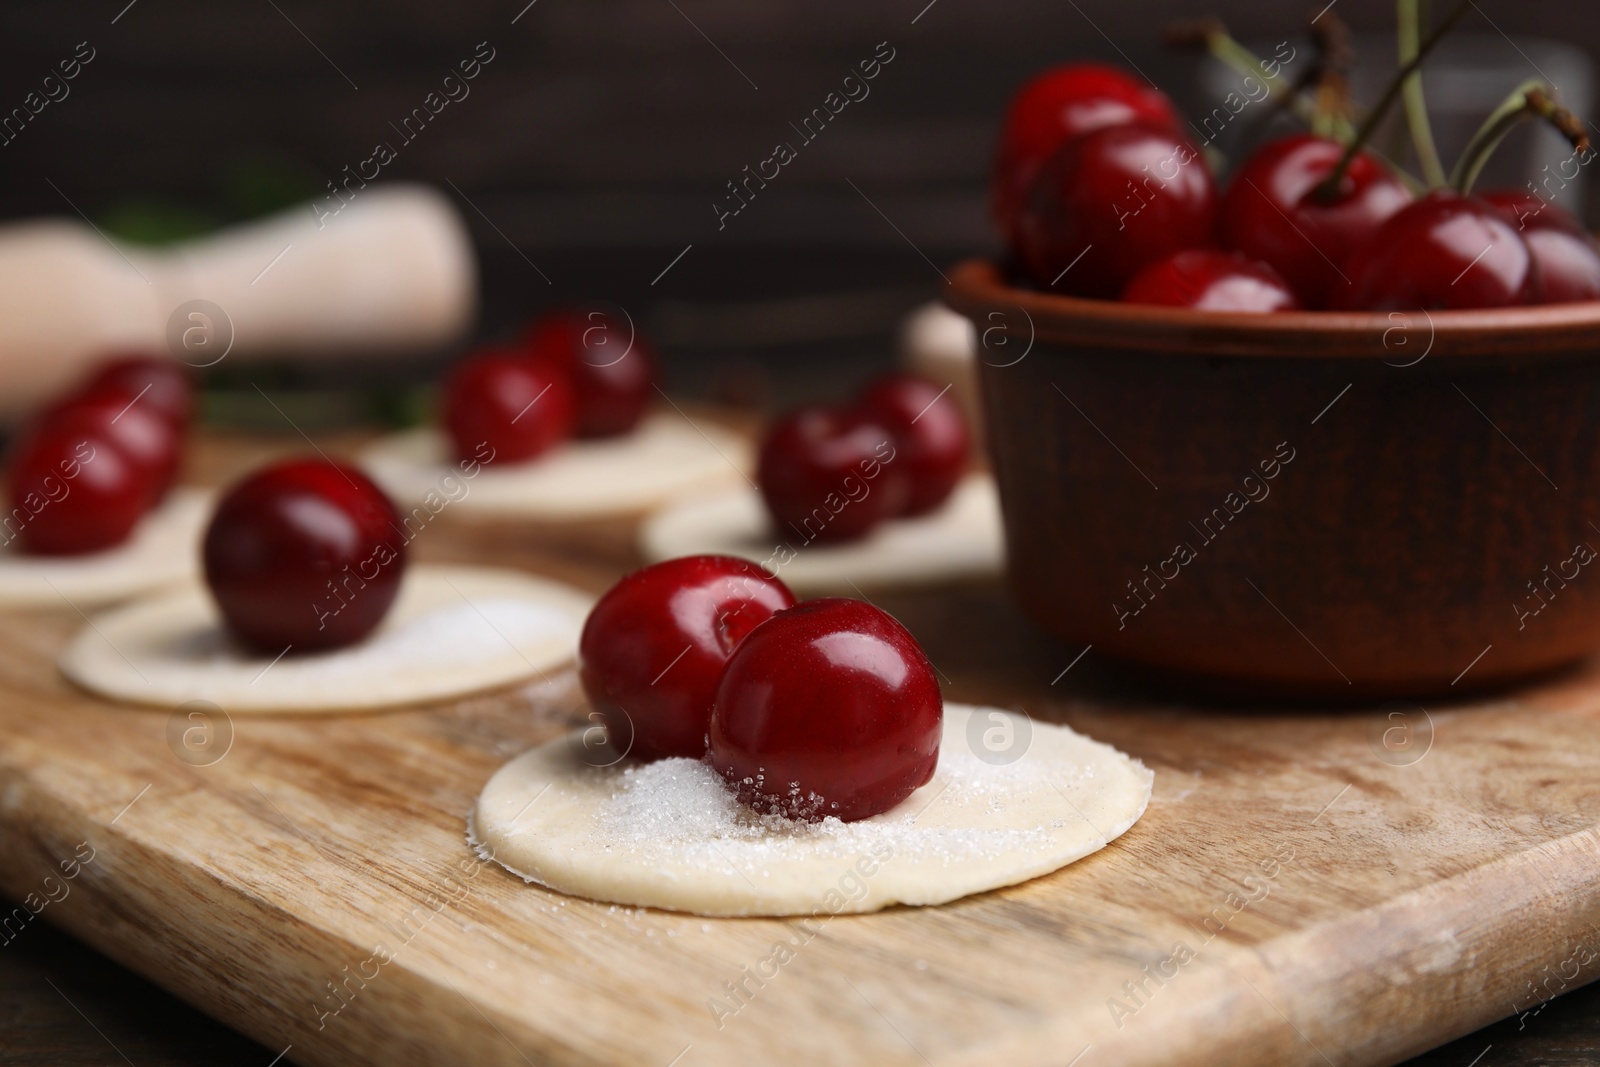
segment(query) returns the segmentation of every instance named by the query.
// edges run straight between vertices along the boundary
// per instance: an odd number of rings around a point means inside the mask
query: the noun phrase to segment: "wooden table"
[[[461,858],[461,817],[484,779],[504,758],[582,718],[575,692],[563,683],[439,707],[310,723],[236,717],[234,749],[212,767],[185,766],[165,747],[165,715],[105,707],[68,689],[47,666],[50,652],[79,624],[69,610],[0,619],[0,887],[19,900],[91,834],[97,856],[43,916],[258,1039],[257,1046],[229,1034],[36,922],[0,950],[5,1062],[271,1062],[438,1062],[440,1036],[461,1062],[742,1062],[764,1047],[772,1060],[874,1057],[882,1062],[1080,1062],[1388,1063],[1517,1010],[1523,1016],[1423,1057],[1424,1064],[1591,1062],[1600,1002],[1586,990],[1538,1011],[1530,989],[1591,940],[1600,917],[1599,821],[1600,673],[1580,671],[1531,690],[1432,710],[1433,746],[1417,761],[1382,744],[1391,708],[1309,713],[1279,708],[1200,707],[1089,657],[1077,662],[1018,618],[998,588],[872,595],[920,635],[954,699],[1023,707],[1116,743],[1157,769],[1152,810],[1121,842],[1060,874],[941,908],[833,920],[796,966],[720,1033],[704,1018],[704,1001],[783,926],[761,920],[714,922],[561,899],[487,868],[395,960],[319,1031],[314,1006],[323,984],[364,961],[365,944],[444,886]],[[598,590],[631,562],[626,532],[515,531],[440,527],[415,543],[418,559],[512,562]],[[196,469],[213,481],[293,442],[210,442]],[[1169,983],[1135,985],[1176,939],[1201,939],[1214,933]],[[1235,909],[1227,897],[1286,847],[1292,852],[1259,898]],[[1575,989],[1600,969],[1590,961],[1560,983]]]

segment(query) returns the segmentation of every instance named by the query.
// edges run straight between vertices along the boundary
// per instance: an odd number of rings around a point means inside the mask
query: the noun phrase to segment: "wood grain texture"
[[[298,1063],[683,1063],[787,1062],[978,1063],[1093,1063],[1383,1064],[1589,981],[1600,968],[1600,800],[1594,780],[1600,671],[1575,672],[1531,690],[1449,707],[1431,707],[1432,748],[1409,767],[1380,742],[1390,708],[1340,713],[1193,705],[1087,656],[1062,675],[1079,650],[1056,648],[1022,621],[997,587],[874,596],[922,637],[953,699],[1022,707],[1123,747],[1157,769],[1156,794],[1146,818],[1111,848],[1051,877],[943,907],[828,919],[816,931],[774,920],[710,920],[564,899],[474,862],[462,843],[463,818],[482,783],[508,757],[583,719],[572,677],[448,705],[318,722],[234,716],[232,748],[212,766],[185,765],[168,746],[168,715],[104,705],[71,690],[52,670],[52,654],[81,622],[70,609],[0,617],[0,888],[14,901],[39,893],[84,840],[96,851],[39,918],[59,925]],[[628,560],[565,562],[549,551],[540,569],[597,590]],[[415,543],[419,559],[492,561],[441,524]],[[794,957],[759,985],[751,979],[778,940],[794,943]],[[1145,978],[1182,943],[1192,954],[1162,985]],[[221,475],[232,464],[214,452],[196,466]],[[707,1005],[713,996],[737,1011],[717,1023]],[[751,996],[736,1002],[723,983],[743,981]]]

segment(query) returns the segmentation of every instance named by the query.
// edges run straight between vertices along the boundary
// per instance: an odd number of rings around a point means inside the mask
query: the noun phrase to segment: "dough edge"
[[[1050,874],[1098,851],[1127,832],[1146,813],[1153,791],[1154,773],[1138,759],[1065,726],[1033,720],[1033,729],[1057,730],[1083,752],[1093,752],[1096,768],[1112,768],[1127,778],[1108,789],[1096,789],[1095,821],[1080,813],[1098,833],[1073,848],[1040,851],[1030,862],[1013,864],[1003,873],[978,869],[940,878],[883,878],[881,873],[893,869],[894,858],[881,860],[877,875],[863,879],[867,887],[862,896],[835,909],[822,906],[826,896],[853,868],[842,862],[825,882],[789,892],[780,887],[765,892],[731,870],[717,892],[703,895],[671,873],[659,878],[636,870],[620,883],[589,872],[569,880],[530,873],[516,846],[507,847],[502,835],[483,829],[478,814],[498,779],[523,767],[552,746],[570,743],[571,732],[526,751],[496,770],[466,819],[466,843],[482,862],[493,862],[525,882],[588,901],[630,907],[646,907],[713,918],[791,918],[873,913],[895,905],[931,906],[1014,885]],[[950,713],[966,716],[1006,710],[947,702],[944,745],[966,730],[952,731]],[[1107,819],[1106,800],[1121,788],[1137,792],[1137,803],[1125,805],[1115,817]],[[929,802],[923,797],[929,783],[903,802],[902,807]]]
[[[611,451],[606,464],[622,473],[630,483],[620,491],[594,492],[594,485],[617,483],[604,472],[564,466],[565,454],[557,453],[524,466],[484,467],[471,480],[445,459],[442,433],[431,427],[420,427],[388,435],[369,445],[358,457],[359,463],[394,499],[403,512],[416,505],[432,490],[444,497],[440,481],[448,475],[470,485],[467,494],[443,508],[477,520],[516,519],[563,521],[596,520],[647,512],[675,498],[713,492],[742,481],[753,469],[753,449],[744,437],[711,420],[691,421],[685,416],[656,411],[630,437],[608,440],[570,442],[564,450]],[[652,446],[661,441],[709,447],[713,453],[690,465],[663,462],[652,455]],[[619,447],[631,440],[634,448]]]
[[[785,563],[779,544],[793,545],[791,540],[765,530],[765,511],[754,491],[746,487],[673,505],[654,513],[641,524],[637,538],[641,555],[650,563],[685,555],[722,554],[752,559],[772,570],[799,595],[837,593],[856,596],[855,586],[878,588],[915,588],[965,581],[991,581],[1003,575],[1005,552],[997,489],[991,475],[977,471],[964,476],[946,506],[926,517],[891,521],[857,542],[800,545]]]
[[[587,593],[563,583],[513,569],[447,564],[413,565],[405,579],[429,585],[422,596],[430,605],[400,624],[446,606],[458,592],[480,599],[526,599],[562,612],[571,626],[571,641],[549,640],[514,651],[508,644],[503,655],[456,669],[436,665],[400,672],[364,672],[352,682],[347,672],[332,693],[314,700],[285,700],[270,686],[261,690],[242,676],[255,676],[268,657],[234,662],[239,672],[219,689],[202,674],[164,685],[147,685],[111,642],[133,628],[143,632],[128,643],[142,647],[154,636],[217,617],[204,589],[196,587],[137,600],[102,613],[78,631],[58,655],[58,669],[76,686],[106,700],[143,707],[176,708],[193,699],[213,702],[229,713],[305,716],[393,710],[473,695],[507,686],[564,666],[576,656],[577,636],[593,600]],[[160,631],[146,629],[149,616],[165,624]],[[397,613],[392,607],[387,626]]]
[[[109,549],[79,557],[29,557],[19,551],[0,554],[0,610],[23,610],[47,607],[99,608],[161,589],[195,580],[199,574],[200,541],[212,507],[213,493],[193,487],[176,487],[160,505],[142,518],[128,540]]]

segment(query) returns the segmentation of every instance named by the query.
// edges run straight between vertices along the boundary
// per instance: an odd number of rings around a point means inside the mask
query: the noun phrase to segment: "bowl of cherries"
[[[993,215],[1009,255],[953,268],[945,301],[975,322],[990,449],[1005,517],[1011,583],[1023,608],[1063,640],[1184,678],[1298,697],[1433,695],[1513,681],[1575,661],[1600,647],[1600,576],[1586,573],[1600,546],[1600,402],[1600,244],[1539,185],[1485,191],[1474,184],[1488,154],[1517,122],[1549,123],[1571,144],[1548,170],[1566,174],[1594,159],[1583,128],[1544,84],[1517,86],[1445,173],[1428,131],[1420,77],[1427,54],[1460,11],[1433,28],[1412,26],[1393,82],[1371,109],[1356,109],[1339,89],[1254,58],[1217,28],[1207,36],[1279,112],[1305,119],[1308,128],[1250,144],[1227,166],[1168,97],[1136,74],[1100,64],[1063,65],[1033,77],[1013,98],[1003,118],[992,183]],[[1370,138],[1384,112],[1403,99],[1414,146],[1404,166],[1377,153]]]

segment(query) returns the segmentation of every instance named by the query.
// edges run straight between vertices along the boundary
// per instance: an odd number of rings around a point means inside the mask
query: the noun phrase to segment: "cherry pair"
[[[15,536],[25,551],[42,555],[78,555],[111,548],[127,538],[144,515],[158,503],[176,479],[193,404],[193,387],[185,371],[171,359],[129,356],[103,364],[73,390],[44,409],[22,435],[10,466],[10,511],[6,518],[7,540]]]
[[[610,311],[590,308],[558,311],[537,319],[517,344],[481,350],[458,367],[445,384],[442,421],[458,457],[486,463],[515,463],[531,460],[571,437],[602,438],[628,434],[644,416],[656,378],[656,360],[650,345],[634,331],[629,320]]]
[[[943,704],[931,666],[914,638],[894,618],[865,602],[831,597],[798,604],[786,585],[755,564],[728,556],[696,556],[670,560],[627,575],[598,600],[584,627],[579,648],[582,682],[616,749],[643,761],[674,757],[709,760],[745,803],[764,813],[814,820],[832,816],[848,822],[888,811],[930,779],[937,764]]]
[[[884,520],[929,514],[947,500],[964,472],[971,437],[959,405],[937,384],[909,375],[891,375],[875,381],[848,406],[800,408],[770,427],[759,452],[758,481],[767,510],[782,536],[796,535],[803,543],[848,541],[863,536]]]
[[[1269,143],[1244,162],[1223,199],[1219,234],[1224,244],[1276,267],[1310,307],[1352,310],[1392,310],[1496,307],[1600,298],[1600,248],[1569,213],[1530,194],[1507,190],[1469,196],[1439,188],[1416,200],[1386,167],[1365,153],[1355,154],[1335,187],[1327,188],[1346,150],[1336,142],[1308,135],[1291,135]]]
[[[1182,134],[1176,110],[1166,95],[1111,66],[1085,63],[1060,66],[1033,78],[1015,95],[1005,114],[992,177],[992,210],[996,225],[1040,287],[1079,295],[1114,298],[1144,266],[1177,252],[1209,244],[1216,210],[1216,194],[1206,163]]]

